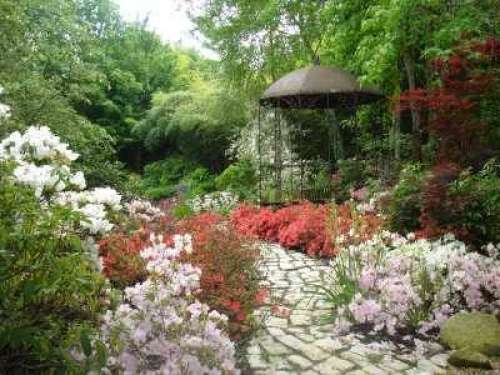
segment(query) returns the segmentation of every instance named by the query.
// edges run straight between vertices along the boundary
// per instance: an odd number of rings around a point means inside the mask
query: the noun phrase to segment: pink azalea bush
[[[236,374],[234,345],[224,331],[228,318],[198,301],[195,296],[199,292],[201,272],[199,268],[177,261],[179,254],[192,252],[192,244],[190,235],[176,235],[174,239],[174,246],[168,247],[161,237],[151,239],[152,245],[141,252],[150,276],[144,281],[125,289],[125,301],[114,310],[107,311],[101,330],[101,338],[108,350],[107,365],[103,372],[131,374],[147,373],[152,374]]]
[[[337,291],[337,296],[349,289],[348,298],[336,299],[336,325],[340,331],[348,329],[354,325],[363,326],[373,333],[383,333],[391,336],[413,334],[429,337],[435,337],[444,321],[459,311],[481,311],[496,314],[500,313],[500,274],[499,245],[489,244],[485,249],[491,256],[486,256],[476,253],[468,252],[465,244],[448,235],[438,240],[432,241],[424,239],[414,240],[414,236],[405,237],[387,232],[382,232],[371,240],[365,242],[358,246],[351,246],[333,260],[335,282],[344,286],[343,290]]]

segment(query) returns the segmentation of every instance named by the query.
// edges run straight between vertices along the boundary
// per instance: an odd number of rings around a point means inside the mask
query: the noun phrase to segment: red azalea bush
[[[140,254],[141,250],[149,245],[149,232],[146,230],[138,230],[130,236],[122,233],[113,234],[99,242],[99,252],[102,260],[103,274],[119,287],[126,287],[144,279],[146,275],[145,264]]]
[[[230,335],[234,338],[238,338],[250,329],[251,323],[248,318],[256,305],[262,302],[262,290],[259,290],[258,279],[255,266],[258,254],[256,247],[224,222],[222,216],[207,213],[179,222],[177,229],[177,233],[190,233],[193,237],[193,252],[189,254],[183,254],[179,260],[195,265],[202,270],[201,281],[201,291],[197,298],[217,310],[226,314],[229,318]]]
[[[141,228],[129,235],[121,233],[114,234],[100,242],[100,251],[103,261],[103,273],[116,285],[123,288],[145,279],[146,272],[140,252],[150,244],[150,234],[162,234],[165,245],[172,245],[173,234],[191,234],[193,238],[193,251],[189,254],[185,253],[178,259],[182,262],[189,263],[200,268],[202,272],[200,283],[201,289],[197,298],[219,312],[225,313],[229,318],[229,325],[231,337],[237,339],[251,328],[252,322],[248,318],[256,305],[262,304],[265,292],[259,289],[256,271],[257,249],[243,236],[226,223],[223,216],[209,213],[205,213],[176,222],[166,217],[151,223],[144,223]]]
[[[273,211],[267,208],[258,208],[244,205],[234,210],[231,216],[231,221],[236,230],[243,234],[264,240],[278,242],[283,246],[290,249],[303,249],[309,256],[334,256],[342,245],[358,240],[370,238],[381,225],[381,219],[375,215],[370,213],[364,214],[355,213],[348,204],[332,207],[324,205],[315,205],[309,202],[304,202],[300,204],[287,207]],[[355,229],[353,233],[350,229]]]

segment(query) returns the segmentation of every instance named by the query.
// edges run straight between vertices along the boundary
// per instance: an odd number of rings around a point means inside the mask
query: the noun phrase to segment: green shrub
[[[62,228],[71,227],[71,223],[79,217],[68,208],[53,206],[43,207],[31,189],[14,185],[9,178],[10,173],[9,168],[4,162],[0,164],[0,373],[50,373],[57,372],[64,373],[69,365],[68,348],[74,337],[80,335],[82,327],[88,327],[87,331],[91,329],[101,309],[100,297],[104,286],[104,279],[96,271],[86,255],[79,237],[69,232],[62,234]]]
[[[421,227],[419,219],[422,206],[422,192],[425,175],[422,166],[418,164],[409,164],[401,170],[399,181],[392,193],[392,197],[388,209],[388,223],[390,230],[404,233],[413,232]]]
[[[198,167],[186,176],[181,182],[186,185],[187,189],[187,196],[192,197],[202,195],[215,191],[215,176],[210,173],[209,170],[203,167]]]
[[[145,195],[153,199],[167,198],[173,196],[177,190],[177,186],[183,178],[195,169],[195,166],[191,163],[182,159],[174,157],[151,163],[145,166],[144,171],[144,175],[141,184],[141,188]]]
[[[250,199],[255,197],[256,193],[257,178],[255,169],[251,162],[247,160],[242,160],[227,167],[215,180],[217,190],[222,191],[229,191],[237,195],[242,199]]]
[[[174,217],[178,219],[183,219],[194,215],[194,212],[190,206],[184,203],[179,204],[175,205],[171,212]]]
[[[496,243],[500,242],[500,166],[495,159],[491,159],[479,173],[471,174],[470,171],[466,171],[461,174],[457,181],[451,184],[449,191],[450,200],[458,203],[451,205],[455,212],[453,214],[456,222],[465,229],[464,239],[478,246],[491,242]]]
[[[338,172],[340,175],[342,180],[342,184],[348,189],[357,189],[362,187],[367,176],[365,169],[365,164],[362,160],[358,160],[354,158],[350,159],[340,160],[338,162]]]

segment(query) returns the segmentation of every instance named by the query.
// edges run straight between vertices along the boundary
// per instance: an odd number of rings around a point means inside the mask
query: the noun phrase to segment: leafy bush
[[[211,174],[207,168],[199,167],[195,169],[182,179],[182,184],[185,184],[187,187],[187,195],[190,197],[207,194],[213,192],[215,189],[215,176]]]
[[[94,265],[89,259],[78,235],[67,232],[61,236],[61,228],[72,228],[74,221],[78,221],[80,216],[67,207],[42,205],[31,188],[14,185],[10,178],[11,168],[0,162],[0,250],[0,307],[0,373],[31,372],[35,367],[38,371],[47,372],[56,370],[63,371],[69,364],[65,354],[68,348],[68,343],[79,327],[90,326],[94,323],[101,308],[100,297],[104,287],[104,280],[94,269]]]
[[[490,253],[488,257],[468,252],[464,243],[455,240],[453,236],[446,236],[438,241],[416,240],[387,232],[383,232],[371,241],[349,247],[333,261],[333,288],[327,292],[327,299],[336,306],[336,325],[339,330],[345,330],[354,325],[361,325],[373,333],[382,333],[392,336],[402,337],[408,334],[417,334],[429,337],[436,337],[443,322],[452,315],[463,310],[478,310],[495,314],[499,313],[497,301],[500,296],[500,287],[495,280],[499,280],[500,272],[499,249],[491,244],[484,249]]]
[[[414,232],[422,226],[419,220],[422,204],[422,192],[425,175],[422,166],[418,164],[410,164],[401,170],[399,181],[393,190],[388,209],[388,225],[390,230],[402,233]]]
[[[229,166],[214,180],[218,191],[228,191],[237,195],[242,199],[246,200],[255,198],[257,181],[256,172],[251,162],[247,160],[242,160]]]
[[[171,197],[177,192],[177,186],[181,180],[191,172],[195,168],[193,164],[183,159],[177,158],[169,158],[167,159],[151,163],[145,166],[144,170],[144,174],[141,185],[144,192],[149,198],[156,199]]]
[[[179,219],[182,219],[187,218],[195,214],[195,213],[189,204],[185,203],[180,203],[176,205],[171,209],[171,213],[175,218]]]
[[[450,195],[454,201],[460,200],[466,203],[460,216],[463,224],[467,231],[467,234],[464,239],[468,240],[477,246],[489,242],[500,243],[500,169],[495,158],[486,164],[482,171],[476,174],[472,174],[467,171],[461,174],[460,178],[451,187]]]
[[[71,171],[72,162],[80,156],[75,153],[46,127],[30,127],[22,134],[16,131],[0,142],[0,250],[0,272],[2,276],[0,287],[0,370],[8,372],[24,372],[38,371],[46,373],[72,371],[74,364],[67,354],[69,347],[79,341],[88,349],[88,337],[92,332],[103,303],[105,281],[96,271],[96,251],[93,239],[111,230],[121,207],[121,196],[113,189],[105,187],[85,191],[86,181],[82,171]]]
[[[459,167],[451,164],[440,164],[433,169],[432,174],[426,181],[423,196],[423,205],[421,219],[423,229],[419,232],[419,236],[438,236],[447,232],[452,232],[459,238],[478,247],[487,242],[500,240],[499,234],[500,210],[500,180],[495,159],[492,159],[481,172],[474,174],[467,170],[460,173]]]

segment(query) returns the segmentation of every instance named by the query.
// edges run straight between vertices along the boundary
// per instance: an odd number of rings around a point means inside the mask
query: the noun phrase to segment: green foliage
[[[215,175],[210,174],[209,170],[203,167],[198,167],[188,174],[181,182],[186,185],[188,189],[187,196],[191,197],[203,195],[215,191]]]
[[[182,159],[173,157],[146,165],[144,169],[144,175],[141,183],[142,191],[149,197],[153,199],[159,199],[173,196],[178,190],[178,185],[182,179],[196,168],[193,164]]]
[[[42,206],[31,190],[14,185],[8,179],[8,166],[1,164],[0,171],[0,373],[27,373],[35,370],[48,373],[55,370],[64,371],[68,364],[67,349],[68,340],[78,326],[86,325],[91,327],[101,309],[100,295],[104,286],[104,281],[85,255],[80,239],[70,233],[61,234],[60,230],[78,218],[67,208],[55,207],[51,209]]]
[[[500,171],[498,163],[496,159],[491,159],[479,173],[473,174],[467,171],[461,174],[458,180],[451,185],[449,192],[451,201],[459,202],[454,207],[456,211],[454,215],[458,224],[466,229],[468,233],[467,235],[472,242],[480,246],[489,242],[496,243],[500,242]]]
[[[408,164],[401,171],[398,183],[393,190],[390,204],[388,208],[388,224],[390,229],[402,233],[413,232],[421,227],[419,219],[422,206],[422,192],[425,176],[422,165],[416,164]]]
[[[169,154],[177,154],[188,160],[206,167],[213,171],[219,171],[226,163],[226,152],[232,139],[245,124],[247,120],[245,103],[241,99],[238,94],[225,87],[215,80],[210,82],[197,82],[187,90],[168,93],[159,93],[154,96],[152,109],[148,111],[145,118],[134,127],[134,134],[143,142],[145,147],[152,152],[158,153],[162,150],[169,150]]]
[[[257,178],[255,169],[251,162],[247,160],[241,160],[227,167],[220,175],[216,177],[215,182],[218,191],[229,191],[237,195],[242,199],[246,200],[255,198],[257,183]]]
[[[171,213],[174,217],[178,219],[182,219],[187,218],[194,215],[194,213],[190,206],[184,203],[181,203],[181,204],[174,205],[176,206],[172,209]]]

